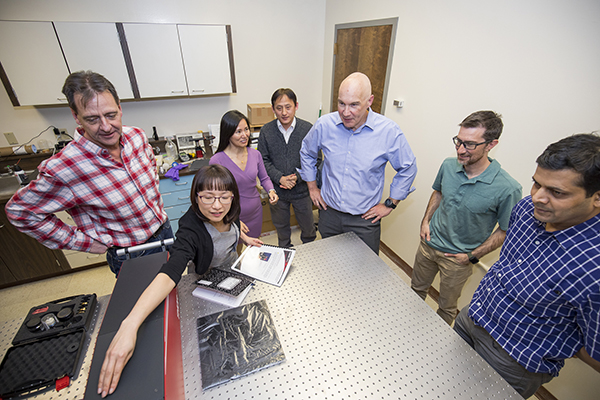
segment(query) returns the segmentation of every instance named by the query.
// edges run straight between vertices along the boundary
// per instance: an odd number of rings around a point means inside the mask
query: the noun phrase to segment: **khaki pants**
[[[411,282],[411,287],[424,301],[431,285],[438,272],[440,273],[439,307],[437,312],[450,326],[457,314],[457,303],[467,279],[472,275],[473,268],[472,264],[464,265],[455,262],[453,258],[444,256],[443,252],[434,249],[421,239],[420,245],[416,253]]]

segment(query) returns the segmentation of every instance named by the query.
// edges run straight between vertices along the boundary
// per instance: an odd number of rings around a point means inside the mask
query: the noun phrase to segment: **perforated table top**
[[[354,234],[350,233],[298,246],[291,270],[281,288],[258,282],[243,303],[266,299],[286,356],[286,361],[231,382],[202,391],[195,320],[199,317],[223,310],[226,306],[193,297],[195,274],[185,275],[178,287],[182,337],[185,399],[445,399],[522,399],[519,395],[377,256]]]

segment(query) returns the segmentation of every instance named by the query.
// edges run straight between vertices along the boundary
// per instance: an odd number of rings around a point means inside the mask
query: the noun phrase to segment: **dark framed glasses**
[[[226,205],[230,204],[232,201],[234,196],[232,195],[218,196],[200,196],[201,195],[198,196],[203,204],[209,205],[213,204],[218,199],[221,204]]]
[[[464,142],[461,140],[456,136],[452,138],[452,140],[454,144],[457,149],[461,147],[462,145],[467,150],[474,150],[480,145],[486,144],[491,142],[491,140],[487,140],[483,142],[479,143],[469,142]]]

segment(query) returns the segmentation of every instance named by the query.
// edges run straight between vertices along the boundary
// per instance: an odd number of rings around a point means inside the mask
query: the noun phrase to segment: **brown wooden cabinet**
[[[31,280],[31,279],[55,275],[61,272],[70,270],[70,265],[61,250],[52,250],[44,246],[34,239],[18,231],[8,220],[5,211],[6,202],[0,204],[0,287],[7,286],[16,282]]]
[[[0,259],[0,285],[3,284],[14,283],[16,282],[16,278],[12,274],[2,259]]]

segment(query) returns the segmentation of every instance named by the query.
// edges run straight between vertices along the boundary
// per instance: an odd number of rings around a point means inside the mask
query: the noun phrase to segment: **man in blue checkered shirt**
[[[457,316],[454,329],[502,376],[525,398],[532,396],[540,386],[557,376],[566,359],[575,355],[600,372],[600,137],[594,134],[579,134],[568,137],[550,145],[536,161],[538,165],[533,177],[532,194],[519,202],[512,211],[506,238],[499,259],[481,281],[469,306],[464,308]]]

